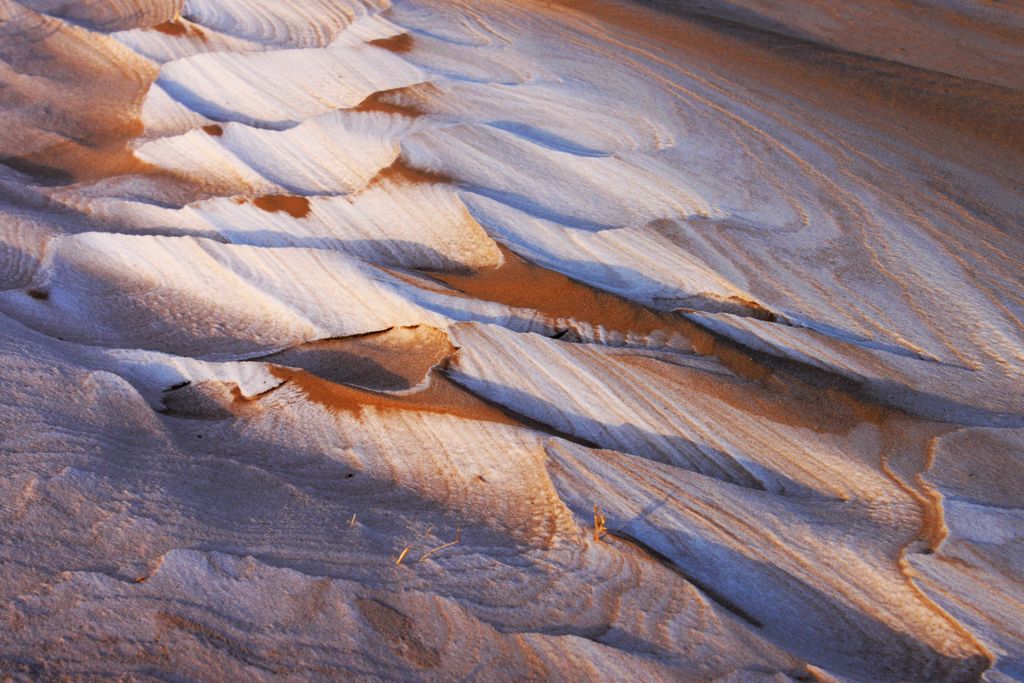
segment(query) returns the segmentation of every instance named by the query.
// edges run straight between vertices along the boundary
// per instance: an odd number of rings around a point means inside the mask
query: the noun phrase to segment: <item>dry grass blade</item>
[[[456,538],[451,542],[442,545],[432,549],[425,553],[418,561],[419,562],[423,561],[432,554],[438,551],[443,549],[460,543],[461,539],[461,529],[457,528]]]
[[[606,523],[606,516],[600,512],[599,508],[595,503],[594,508],[594,541],[600,541],[607,532]]]
[[[411,546],[407,546],[401,553],[398,557],[395,564],[399,565],[411,549]]]

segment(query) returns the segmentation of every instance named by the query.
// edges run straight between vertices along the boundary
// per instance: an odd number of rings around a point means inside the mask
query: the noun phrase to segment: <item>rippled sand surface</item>
[[[1014,2],[955,0],[707,0],[0,0],[0,672],[19,680],[625,680],[1024,681],[1024,8]]]

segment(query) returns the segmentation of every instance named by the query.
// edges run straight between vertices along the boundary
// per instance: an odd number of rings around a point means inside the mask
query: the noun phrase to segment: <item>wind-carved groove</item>
[[[684,305],[673,310],[678,313],[702,312],[707,313],[726,313],[742,317],[748,317],[765,322],[776,323],[788,325],[788,321],[784,319],[758,302],[735,295],[726,297],[710,294],[704,294],[694,297]]]
[[[557,321],[570,321],[575,324],[584,323],[613,332],[647,338],[657,333],[676,334],[685,339],[697,354],[714,357],[729,369],[742,377],[756,381],[763,381],[780,372],[819,387],[839,390],[854,397],[856,401],[884,407],[854,380],[809,364],[755,350],[703,324],[678,314],[655,311],[635,302],[597,288],[529,261],[499,243],[504,259],[504,265],[491,269],[481,269],[469,274],[436,272],[425,272],[427,276],[446,285],[462,296],[498,302],[512,307],[536,310],[554,323],[556,340],[571,341],[569,329]],[[752,310],[750,317],[767,320],[775,315],[758,304],[743,300],[741,305]],[[588,338],[579,340],[588,343],[601,343],[600,339]]]
[[[413,370],[414,376],[399,377],[392,368],[401,366],[408,371],[410,348],[372,349],[374,340],[395,332],[397,328],[383,332],[310,344],[306,348],[342,343],[341,348],[304,358],[296,355],[297,349],[290,349],[256,360],[286,365],[299,369],[297,373],[287,367],[271,366],[271,373],[283,381],[270,391],[281,389],[287,384],[295,386],[310,399],[331,411],[344,410],[359,414],[366,406],[381,410],[400,410],[445,413],[467,418],[515,425],[543,435],[556,437],[587,447],[598,447],[590,441],[561,431],[550,425],[521,413],[509,406],[490,399],[451,379],[446,368],[459,351],[452,347],[420,362],[420,379],[414,381],[417,371]],[[339,365],[347,365],[342,374],[338,373]],[[346,341],[351,343],[348,350],[342,350]],[[361,350],[354,345],[364,341]]]
[[[635,547],[638,551],[646,554],[681,577],[685,581],[693,586],[715,603],[755,628],[762,629],[764,625],[732,601],[700,580],[688,574],[669,557],[648,545],[641,540],[620,529],[609,529],[606,533],[620,542]]]

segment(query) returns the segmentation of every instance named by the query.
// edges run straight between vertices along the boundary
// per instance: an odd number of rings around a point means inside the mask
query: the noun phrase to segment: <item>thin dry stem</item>
[[[421,562],[423,561],[432,554],[438,551],[443,549],[460,543],[461,537],[461,528],[457,528],[457,531],[455,540],[437,547],[430,550],[421,557],[417,562]]]

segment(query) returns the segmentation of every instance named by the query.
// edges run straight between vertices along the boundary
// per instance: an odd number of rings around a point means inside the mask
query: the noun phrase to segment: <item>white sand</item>
[[[1014,4],[964,0],[850,2],[437,0],[0,0],[0,672],[18,679],[305,680],[1024,680],[1024,12]]]

